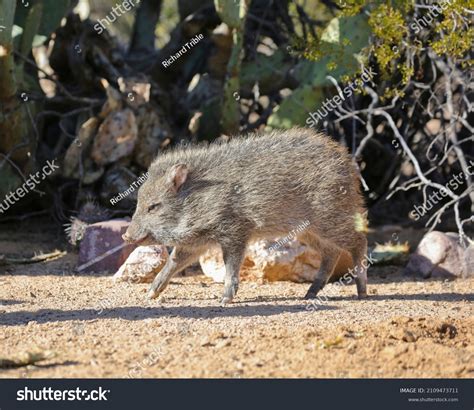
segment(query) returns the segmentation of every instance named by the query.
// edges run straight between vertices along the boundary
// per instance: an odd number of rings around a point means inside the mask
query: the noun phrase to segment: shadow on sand
[[[101,319],[121,318],[121,319],[134,321],[150,318],[172,317],[191,318],[205,318],[209,319],[221,317],[237,317],[266,316],[278,315],[284,313],[292,313],[305,312],[307,304],[303,303],[292,305],[241,305],[235,304],[224,308],[220,307],[196,307],[190,306],[168,307],[120,307],[105,309],[98,313],[97,309],[68,310],[48,309],[41,309],[36,312],[26,311],[14,312],[10,312],[0,315],[0,325],[11,326],[25,324],[31,321],[38,323],[42,323],[66,321],[87,321]],[[334,306],[324,305],[320,310],[328,310],[337,309]]]

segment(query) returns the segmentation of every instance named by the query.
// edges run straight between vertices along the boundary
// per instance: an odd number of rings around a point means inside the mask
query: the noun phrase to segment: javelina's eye
[[[157,203],[150,205],[148,208],[148,212],[150,212],[157,209],[161,206],[161,203]]]

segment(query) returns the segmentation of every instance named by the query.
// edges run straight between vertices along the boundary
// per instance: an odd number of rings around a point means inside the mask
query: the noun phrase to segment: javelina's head
[[[143,184],[139,190],[136,210],[132,218],[131,223],[123,236],[124,241],[131,243],[175,245],[183,235],[179,226],[180,216],[185,195],[183,191],[183,187],[188,177],[188,169],[186,165],[182,164],[174,165],[164,172],[159,173],[151,172],[147,181]]]

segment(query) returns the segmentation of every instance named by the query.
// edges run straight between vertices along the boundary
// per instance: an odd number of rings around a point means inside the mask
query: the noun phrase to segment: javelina
[[[150,166],[148,179],[139,189],[137,207],[123,240],[144,244],[156,243],[175,246],[168,261],[153,281],[148,296],[153,299],[162,292],[173,275],[195,262],[210,245],[218,244],[222,248],[226,271],[222,304],[230,302],[238,291],[239,273],[248,241],[256,239],[284,236],[303,221],[309,221],[308,227],[298,235],[299,239],[320,251],[322,256],[320,268],[305,298],[315,297],[328,281],[343,249],[351,254],[357,274],[356,279],[357,290],[359,298],[366,297],[366,270],[361,263],[366,254],[367,242],[364,234],[356,229],[355,220],[364,213],[363,199],[360,193],[357,173],[345,148],[328,138],[309,129],[297,128],[234,139],[227,143],[179,148],[159,156]]]

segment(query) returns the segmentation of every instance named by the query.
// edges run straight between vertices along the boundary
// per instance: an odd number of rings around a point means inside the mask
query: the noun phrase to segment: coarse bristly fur
[[[319,250],[322,255],[321,267],[306,296],[313,297],[327,282],[343,249],[351,254],[354,264],[358,268],[356,280],[359,297],[366,297],[366,269],[360,266],[366,252],[366,237],[355,227],[355,219],[365,211],[356,170],[346,149],[328,137],[305,128],[286,130],[235,138],[226,143],[181,147],[160,156],[150,166],[148,179],[139,190],[137,207],[130,226],[123,238],[129,242],[158,243],[176,247],[167,264],[154,280],[148,296],[155,297],[164,290],[172,275],[195,262],[206,249],[216,244],[222,247],[226,271],[223,304],[231,301],[238,289],[238,274],[248,241],[260,238],[274,238],[286,235],[304,222],[309,223],[306,229],[298,235],[301,240]]]

